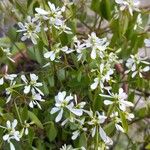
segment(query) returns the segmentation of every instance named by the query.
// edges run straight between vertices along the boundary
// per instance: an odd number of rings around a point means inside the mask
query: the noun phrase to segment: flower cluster
[[[128,9],[131,16],[133,16],[133,11],[139,11],[138,6],[139,8],[140,1],[138,0],[115,0],[115,1],[119,6],[120,4],[120,10],[122,11],[126,9]]]
[[[23,24],[24,23],[19,22],[18,25],[21,28],[17,31],[19,32],[23,32],[23,36],[22,36],[21,40],[24,41],[27,39],[31,39],[31,40],[33,44],[37,44],[37,40],[39,37],[38,33],[42,32],[44,25],[44,31],[48,31],[51,32],[52,28],[53,27],[54,27],[58,30],[60,35],[63,31],[64,32],[67,34],[72,34],[71,29],[65,25],[65,20],[63,20],[63,16],[62,14],[65,10],[65,6],[64,6],[61,8],[57,7],[53,4],[49,2],[48,1],[49,9],[50,10],[45,10],[41,8],[35,8],[35,10],[37,13],[32,19],[31,16],[28,16],[27,18],[27,22]]]
[[[7,131],[7,133],[3,136],[3,140],[9,143],[10,145],[10,149],[12,150],[16,149],[15,148],[11,140],[21,141],[20,140],[21,136],[19,131],[18,131],[15,129],[17,125],[18,121],[15,119],[12,123],[8,120],[6,123],[6,127],[0,126],[2,128],[6,129]]]
[[[126,63],[126,67],[129,69],[125,71],[126,74],[130,72],[132,73],[132,78],[134,78],[138,73],[139,77],[143,78],[141,77],[143,77],[142,73],[147,72],[150,70],[150,63],[146,61],[147,58],[146,57],[144,58],[140,57],[137,53],[136,55],[131,55],[129,59],[128,59]]]

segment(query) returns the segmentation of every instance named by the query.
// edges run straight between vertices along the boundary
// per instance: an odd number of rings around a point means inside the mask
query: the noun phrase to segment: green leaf
[[[48,79],[48,84],[49,82],[50,87],[54,87],[54,76],[50,76]]]
[[[51,120],[50,124],[47,125],[46,130],[47,132],[46,133],[48,138],[50,142],[55,140],[56,137],[58,132],[56,127],[55,126],[55,125]]]
[[[41,37],[43,42],[47,47],[48,45],[48,39],[45,31],[44,30],[44,26],[41,30]]]
[[[80,135],[79,140],[79,147],[83,147],[82,146],[86,148],[87,146],[87,140],[86,133],[84,132]]]
[[[11,43],[11,41],[9,37],[4,37],[0,38],[0,47],[7,47],[5,48],[10,47]]]
[[[47,95],[49,94],[49,89],[47,84],[44,80],[43,82],[43,86],[44,94]]]
[[[115,123],[113,122],[111,122],[107,124],[104,128],[105,132],[109,135],[111,135],[115,130]]]
[[[125,115],[125,113],[119,110],[120,117],[121,119],[122,125],[126,133],[128,132],[128,125]]]
[[[43,126],[41,122],[33,112],[29,111],[28,110],[28,114],[29,118],[40,128],[43,129]]]
[[[102,0],[100,4],[100,8],[102,17],[106,19],[106,20],[110,20],[111,18],[111,3],[110,5],[111,1],[109,0]]]
[[[121,17],[119,22],[121,23],[119,25],[120,31],[121,36],[125,34],[128,28],[129,20],[128,15],[127,14],[123,14],[125,15],[121,15],[123,16]]]
[[[100,0],[92,0],[91,5],[91,9],[97,13],[100,14]]]
[[[57,71],[57,75],[59,80],[62,81],[65,79],[65,70],[63,69],[61,69]]]

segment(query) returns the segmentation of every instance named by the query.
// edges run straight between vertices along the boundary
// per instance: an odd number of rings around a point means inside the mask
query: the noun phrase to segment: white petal
[[[116,129],[119,131],[120,131],[124,133],[124,129],[120,126],[121,125],[115,124]]]
[[[89,87],[93,90],[96,89],[98,85],[99,80],[97,79],[99,78],[95,78],[94,81],[94,83]]]
[[[53,114],[59,111],[60,109],[56,107],[55,107],[51,109],[50,113]]]
[[[133,107],[134,105],[132,102],[126,101],[125,100],[120,102],[128,107]]]
[[[78,116],[82,116],[83,112],[83,110],[81,109],[71,109],[70,111],[76,115]]]
[[[59,113],[55,119],[56,122],[59,122],[62,118],[63,113],[63,109],[61,109]]]
[[[9,134],[7,134],[3,136],[3,140],[6,141],[8,140],[9,136]]]
[[[94,59],[96,58],[96,49],[94,47],[91,53],[91,58]]]
[[[12,128],[15,128],[18,122],[16,119],[12,122]]]
[[[24,76],[26,75],[21,75],[21,79],[27,84],[27,82],[28,82],[26,77]]]
[[[109,100],[105,100],[104,103],[105,105],[109,105],[113,104],[113,102]]]
[[[34,106],[33,102],[31,101],[29,104],[29,105],[32,109]]]
[[[138,71],[136,71],[132,73],[132,78],[134,78],[136,76],[137,72]]]
[[[25,130],[25,135],[28,135],[29,131],[27,127]]]
[[[58,98],[61,102],[65,99],[66,93],[64,90],[63,92],[59,92],[58,94]]]
[[[79,136],[80,132],[78,130],[72,133],[74,135],[70,138],[72,138],[72,140],[74,140]]]
[[[96,127],[92,128],[92,137],[94,137],[96,132]]]
[[[15,150],[15,148],[13,144],[11,143],[13,142],[9,142],[10,146],[10,150]]]
[[[30,77],[31,81],[35,81],[38,80],[38,76],[34,74],[30,74]]]
[[[47,15],[50,14],[46,11],[40,8],[35,8],[35,11],[40,14],[43,15]]]
[[[104,130],[100,127],[99,128],[100,136],[104,142],[107,140],[107,136]]]
[[[6,122],[6,125],[9,130],[11,128],[11,124],[9,120]]]
[[[143,71],[146,72],[150,70],[150,67],[149,66],[145,66],[147,67],[143,68]]]
[[[3,85],[4,84],[4,80],[3,76],[0,80],[0,85]]]
[[[24,93],[27,94],[31,91],[30,90],[31,86],[29,85],[27,86],[25,86],[24,89]]]

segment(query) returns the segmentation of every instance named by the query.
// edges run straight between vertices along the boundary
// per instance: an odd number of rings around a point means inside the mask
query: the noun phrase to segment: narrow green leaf
[[[33,112],[29,111],[28,110],[28,114],[29,118],[40,128],[43,129],[43,126],[41,122]]]
[[[50,124],[47,125],[46,129],[47,133],[46,131],[47,137],[48,137],[50,142],[54,140],[56,137],[58,132],[57,129],[52,121],[51,120]]]
[[[120,117],[121,119],[122,125],[126,133],[128,132],[128,125],[124,112],[123,112],[119,110]]]

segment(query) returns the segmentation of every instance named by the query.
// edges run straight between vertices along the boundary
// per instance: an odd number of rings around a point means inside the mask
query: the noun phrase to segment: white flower
[[[27,94],[33,89],[35,89],[39,94],[44,95],[43,93],[38,87],[42,86],[42,83],[38,82],[37,83],[38,77],[38,76],[34,74],[30,74],[30,81],[28,81],[25,75],[21,75],[21,79],[24,81],[25,85],[24,89],[24,93]]]
[[[74,50],[69,48],[66,46],[65,46],[61,48],[61,51],[66,52],[64,53],[69,54],[73,52],[74,52]]]
[[[43,18],[46,20],[47,20],[51,17],[58,19],[58,18],[62,18],[62,12],[66,11],[65,10],[65,7],[59,8],[58,6],[56,9],[56,6],[50,2],[48,2],[49,8],[49,10],[47,11],[41,8],[36,8],[35,11],[39,14],[45,17]]]
[[[110,93],[109,89],[108,92],[110,95],[107,95],[99,94],[100,96],[113,99],[113,101],[108,100],[104,100],[104,104],[107,105],[111,105],[117,103],[119,104],[119,108],[123,111],[126,111],[126,108],[129,107],[133,107],[134,106],[133,103],[126,100],[124,99],[127,99],[127,95],[124,91],[123,93],[123,89],[121,88],[120,87],[118,95],[117,93],[113,94],[115,93]]]
[[[0,48],[3,52],[6,57],[12,62],[15,63],[15,61],[11,58],[12,54],[13,53],[11,53],[9,48],[4,48],[0,47]]]
[[[24,24],[20,22],[19,21],[18,25],[21,29],[17,31],[20,32],[24,32],[23,35],[24,36],[20,39],[23,41],[25,41],[27,39],[32,39],[30,40],[34,43],[32,44],[37,44],[37,39],[39,38],[37,34],[40,32],[40,23],[36,23],[37,19],[35,18],[32,19],[29,15],[27,18],[27,22]]]
[[[16,81],[11,81],[11,82],[8,88],[6,88],[6,94],[8,97],[6,101],[6,103],[10,102],[12,96],[13,90],[13,88],[15,88]]]
[[[92,126],[91,133],[92,137],[94,137],[96,133],[97,132],[98,132],[101,138],[104,142],[106,145],[112,145],[113,143],[113,141],[108,137],[103,129],[102,130],[101,124],[103,124],[107,118],[105,115],[100,115],[100,113],[96,111],[94,114],[92,111],[86,111],[90,117],[90,119],[92,120],[88,121],[88,124]]]
[[[80,120],[77,120],[79,124],[78,127],[78,129],[72,133],[72,138],[71,136],[72,140],[75,140],[79,135],[80,137],[81,132],[86,131],[87,131],[87,128],[84,127],[84,124],[85,118],[84,118]]]
[[[45,58],[50,58],[51,61],[54,61],[56,56],[57,51],[48,51],[50,52],[46,52],[44,55]]]
[[[22,138],[23,134],[28,135],[29,133],[29,129],[30,125],[34,124],[34,122],[32,122],[28,123],[27,120],[25,120],[23,126],[24,126],[21,132],[21,136]]]
[[[56,118],[55,119],[56,122],[58,122],[62,119],[63,111],[64,113],[64,108],[68,108],[69,103],[72,99],[73,101],[73,96],[69,95],[70,96],[66,96],[66,92],[64,90],[63,92],[59,92],[57,96],[55,96],[55,107],[53,108],[52,109],[50,113],[53,114],[57,112],[59,112]]]
[[[106,82],[110,81],[111,77],[111,76],[114,72],[113,69],[111,69],[109,64],[105,64],[101,63],[99,67],[99,73],[98,78],[97,76],[94,80],[94,83],[90,86],[92,90],[96,89],[98,86],[99,85],[101,90],[102,92],[104,88],[104,84],[105,80]]]
[[[150,47],[150,39],[145,39],[144,42],[146,47]]]
[[[75,94],[74,98],[75,104],[72,102],[66,107],[74,114],[78,116],[82,116],[84,110],[83,107],[84,107],[86,103],[84,102],[82,102],[78,103],[77,101],[77,97]]]
[[[35,92],[35,91],[33,88],[31,92],[32,92],[32,98],[29,104],[30,107],[33,108],[35,108],[33,107],[37,105],[40,109],[42,109],[39,103],[39,102],[43,102],[46,100],[42,99],[42,98],[40,94]]]
[[[56,28],[61,31],[60,32],[59,34],[60,34],[64,32],[67,34],[72,34],[71,29],[72,28],[67,27],[64,21],[62,21],[58,23],[57,24],[55,27]]]
[[[75,50],[77,51],[78,55],[78,60],[79,62],[84,55],[84,50],[87,48],[85,46],[87,45],[84,43],[80,44],[82,43],[76,38],[78,37],[74,37],[74,42]]]
[[[134,26],[134,30],[138,29],[136,28],[138,27],[142,29],[144,28],[140,25],[142,25],[142,19],[141,14],[138,14],[135,25]]]
[[[115,122],[115,126],[118,131],[120,131],[124,133],[125,132],[123,128],[120,124],[121,122],[121,120],[118,116],[118,112],[115,112],[110,115],[110,116]]]
[[[46,52],[44,55],[44,57],[48,59],[48,58],[52,61],[53,61],[57,58],[60,58],[56,55],[62,50],[59,46],[60,46],[60,43],[59,43],[55,45],[54,45],[51,51]]]
[[[3,74],[5,75],[1,78],[0,79],[0,85],[3,85],[4,83],[4,79],[9,80],[12,82],[17,76],[17,74]]]
[[[59,149],[62,150],[73,150],[72,146],[71,145],[67,145],[65,144]]]
[[[130,72],[132,72],[132,78],[134,78],[138,73],[141,78],[144,76],[142,76],[142,72],[148,72],[150,69],[150,63],[144,60],[146,60],[146,56],[145,58],[141,58],[138,54],[134,55],[131,55],[129,59],[128,59],[126,63],[126,67],[129,69],[125,71],[126,74]],[[143,67],[141,64],[148,65],[148,66]]]
[[[91,57],[92,59],[96,59],[97,55],[101,58],[105,57],[104,56],[104,51],[108,48],[106,47],[110,44],[109,43],[106,38],[101,39],[97,37],[95,33],[93,32],[92,31],[91,35],[87,35],[90,37],[86,40],[85,39],[85,43],[87,48],[91,48],[92,49],[91,53]]]
[[[9,120],[6,122],[6,128],[8,132],[6,132],[8,133],[3,136],[3,140],[6,141],[10,144],[10,148],[11,150],[15,150],[15,148],[11,141],[12,139],[18,141],[20,141],[21,136],[20,138],[20,132],[15,129],[17,125],[17,123],[18,123],[16,119],[11,123]]]
[[[140,1],[138,0],[115,0],[116,3],[120,5],[120,10],[123,11],[123,10],[128,9],[131,16],[133,16],[133,11],[139,11],[138,6],[139,8]]]
[[[65,6],[64,6],[61,8],[57,7],[57,9],[55,5],[49,2],[48,1],[49,9],[48,11],[41,8],[36,8],[35,10],[38,14],[38,15],[36,14],[37,19],[39,16],[39,19],[41,15],[44,20],[48,20],[50,25],[54,25],[54,27],[59,28],[58,25],[59,27],[62,23],[63,24],[64,21],[62,19],[62,14],[65,10]]]

